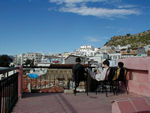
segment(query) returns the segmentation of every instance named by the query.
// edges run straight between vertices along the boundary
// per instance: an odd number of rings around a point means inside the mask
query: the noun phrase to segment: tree
[[[1,56],[0,57],[0,67],[9,67],[10,64],[13,60],[7,55],[3,55]]]
[[[128,33],[127,35],[126,33],[126,36],[130,36],[132,35]]]
[[[34,66],[34,58],[33,60],[27,59],[23,65],[28,66],[32,66],[30,67]]]

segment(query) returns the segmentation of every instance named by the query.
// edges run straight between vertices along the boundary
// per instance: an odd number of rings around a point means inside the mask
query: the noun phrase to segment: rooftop
[[[77,93],[76,97],[72,94],[56,93],[27,93],[29,94],[24,94],[22,99],[20,99],[14,108],[12,113],[111,113],[112,111],[112,101],[116,99],[123,98],[135,97],[137,95],[129,93],[131,94],[128,95],[126,93],[120,94],[119,94],[116,96],[115,96],[111,93],[110,92],[107,98],[105,95],[105,93],[98,93],[97,95],[94,93],[89,93],[89,96],[88,96],[84,93]]]

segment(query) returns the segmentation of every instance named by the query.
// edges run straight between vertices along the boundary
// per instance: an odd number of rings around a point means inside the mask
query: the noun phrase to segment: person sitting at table
[[[107,60],[103,61],[103,63],[104,67],[102,71],[101,72],[98,68],[96,73],[95,73],[92,71],[88,69],[89,75],[94,79],[98,81],[103,81],[107,79],[108,79],[108,77],[110,70],[109,64],[110,64],[108,60]]]
[[[126,80],[126,69],[124,67],[124,63],[122,62],[118,62],[118,68],[116,74],[113,78],[113,80],[123,81]]]
[[[118,68],[114,77],[113,76],[113,81],[118,81],[118,89],[116,90],[120,91],[119,90],[123,89],[121,90],[124,90],[123,86],[124,86],[127,93],[128,94],[127,82],[126,78],[127,72],[125,68],[124,67],[124,63],[122,62],[118,62]],[[119,88],[119,87],[123,87],[121,89]]]

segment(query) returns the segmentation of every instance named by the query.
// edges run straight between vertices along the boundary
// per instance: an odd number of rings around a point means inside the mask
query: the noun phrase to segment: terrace
[[[77,93],[76,97],[72,94],[56,93],[31,93],[29,94],[25,94],[21,100],[19,100],[13,110],[13,113],[111,113],[112,111],[112,101],[121,98],[126,98],[133,97],[137,96],[133,94],[127,95],[126,93],[124,94],[120,94],[117,96],[112,95],[114,94],[109,94],[109,97],[107,97],[106,98],[105,93],[100,93],[97,95],[94,93],[89,93],[89,96],[88,96],[84,93]]]
[[[89,92],[88,96],[84,93],[79,93],[75,96],[70,93],[64,94],[66,93],[55,93],[58,92],[63,92],[55,89],[54,86],[61,85],[62,80],[57,78],[64,78],[63,84],[66,88],[66,82],[71,76],[71,65],[67,66],[63,65],[47,67],[48,69],[47,76],[40,77],[36,80],[27,78],[22,71],[22,68],[4,69],[0,70],[0,74],[2,74],[8,77],[0,81],[0,107],[1,105],[0,113],[57,113],[135,113],[139,112],[144,113],[149,113],[150,109],[150,85],[149,87],[150,79],[150,64],[147,62],[150,62],[150,57],[145,58],[135,58],[119,59],[124,62],[126,68],[128,68],[128,82],[129,94],[123,93],[118,93],[118,95],[113,95],[113,93],[108,93],[108,97],[105,96],[105,93],[98,93],[96,96],[95,92]],[[28,89],[28,83],[30,83],[31,93]],[[12,76],[8,76],[10,71],[14,71],[13,72]],[[53,84],[53,87],[49,87]]]

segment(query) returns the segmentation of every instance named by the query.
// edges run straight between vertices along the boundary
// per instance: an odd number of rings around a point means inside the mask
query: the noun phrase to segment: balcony
[[[7,75],[8,71],[17,70],[10,76],[17,76],[16,87],[18,89],[13,91],[16,93],[12,93],[11,87],[13,83],[5,79],[5,84],[3,83],[4,79],[0,81],[0,95],[1,93],[0,104],[1,106],[0,113],[57,113],[136,113],[140,111],[146,111],[142,113],[149,113],[150,109],[150,95],[149,91],[150,91],[149,87],[150,79],[149,80],[150,64],[149,66],[150,59],[149,57],[145,58],[135,58],[119,59],[124,62],[126,68],[128,68],[128,80],[129,94],[123,93],[119,93],[117,96],[112,93],[108,93],[108,97],[105,96],[105,93],[98,93],[97,96],[95,92],[89,92],[89,97],[83,92],[79,93],[75,96],[71,93],[63,93],[63,91],[58,92],[50,90],[51,86],[58,86],[68,89],[66,81],[70,79],[72,73],[71,72],[72,65],[51,65],[51,67],[46,67],[49,68],[46,76],[40,77],[36,79],[27,78],[24,72],[23,74],[21,68],[15,68],[7,70],[0,70],[0,74]],[[11,93],[17,98],[11,103],[12,98]],[[27,87],[30,82],[30,88]],[[63,81],[63,87],[61,83]],[[59,79],[63,77],[64,79]]]

